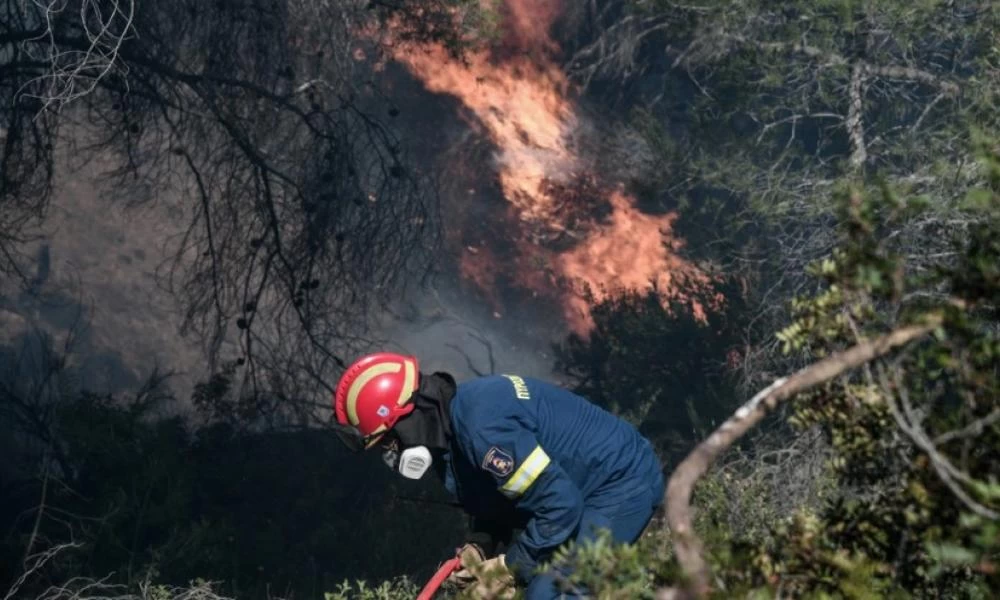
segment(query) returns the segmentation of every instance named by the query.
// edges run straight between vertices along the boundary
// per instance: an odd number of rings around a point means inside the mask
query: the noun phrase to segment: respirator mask
[[[382,450],[382,459],[389,468],[406,478],[419,481],[427,472],[433,463],[433,458],[429,449],[425,446],[417,446],[401,449],[398,438],[393,437],[393,439],[383,441]]]
[[[455,382],[451,376],[443,373],[436,373],[422,379],[419,390],[414,394],[411,400],[415,405],[414,410],[397,422],[381,441],[383,460],[388,467],[406,478],[415,480],[420,479],[429,471],[434,462],[432,452],[442,453],[448,449],[448,439],[450,435],[450,426],[448,414],[449,404],[455,392]]]

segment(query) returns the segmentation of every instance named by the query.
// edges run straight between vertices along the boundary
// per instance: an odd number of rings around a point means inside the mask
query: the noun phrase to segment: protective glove
[[[455,571],[448,577],[446,581],[463,589],[475,583],[477,578],[472,569],[481,563],[485,560],[485,554],[477,544],[467,543],[458,550],[457,554],[461,560],[461,567]]]
[[[506,566],[504,553],[493,558],[482,561],[471,568],[477,578],[474,588],[473,597],[485,599],[508,599],[514,597],[515,587],[514,576]]]
[[[514,597],[515,590],[513,574],[507,569],[505,562],[505,556],[502,554],[490,559],[486,559],[481,548],[474,544],[467,544],[457,551],[461,561],[462,567],[451,574],[447,581],[462,589],[471,591],[470,597],[480,599],[510,599]]]

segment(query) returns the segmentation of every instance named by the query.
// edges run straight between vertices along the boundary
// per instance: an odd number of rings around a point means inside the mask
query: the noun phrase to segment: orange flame
[[[656,285],[662,292],[677,293],[672,275],[684,270],[691,280],[704,281],[696,269],[673,253],[681,244],[670,237],[674,215],[652,216],[639,212],[631,198],[619,189],[590,185],[585,163],[572,147],[574,133],[579,130],[580,120],[570,96],[570,83],[549,57],[557,48],[547,32],[559,12],[559,2],[536,0],[506,0],[503,43],[493,49],[470,53],[463,62],[452,58],[444,48],[434,44],[398,46],[394,58],[421,80],[428,91],[456,96],[474,117],[469,122],[489,136],[496,149],[495,160],[499,183],[513,213],[506,231],[515,238],[516,255],[508,261],[507,268],[519,271],[518,281],[536,294],[560,301],[569,326],[577,333],[585,336],[594,326],[581,290],[585,283],[599,301],[610,291],[622,289],[644,290]],[[496,272],[503,269],[489,248],[467,248],[460,264],[463,275],[489,294],[495,292]],[[572,247],[559,250],[547,242],[568,237],[576,241]],[[610,216],[602,221],[592,214],[601,206],[610,208]],[[582,198],[595,192],[601,196],[588,205]],[[696,315],[703,314],[701,306],[693,306]]]
[[[683,273],[696,282],[704,283],[707,279],[690,265],[663,246],[670,238],[670,229],[676,216],[659,217],[643,214],[632,205],[632,200],[619,190],[611,193],[610,200],[614,210],[611,216],[611,222],[589,237],[587,242],[559,256],[560,269],[570,279],[587,283],[598,300],[604,299],[613,288],[635,290],[646,289],[654,285],[657,289],[668,293],[676,291],[673,282],[674,275]],[[571,318],[576,331],[589,331],[592,326],[588,306],[581,296],[577,295],[568,299]],[[697,318],[704,319],[704,307],[694,301],[691,308]]]

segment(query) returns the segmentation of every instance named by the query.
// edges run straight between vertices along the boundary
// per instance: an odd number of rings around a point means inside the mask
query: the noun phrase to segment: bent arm
[[[481,468],[492,475],[500,492],[515,502],[517,507],[531,515],[526,527],[506,552],[506,564],[523,584],[533,579],[535,567],[557,547],[573,536],[579,525],[583,511],[583,498],[581,492],[560,466],[550,458],[531,432],[518,426],[516,422],[505,420],[480,430],[475,450]]]

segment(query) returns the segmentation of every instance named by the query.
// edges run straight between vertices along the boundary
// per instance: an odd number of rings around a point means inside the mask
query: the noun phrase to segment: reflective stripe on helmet
[[[415,366],[412,360],[404,360],[403,362],[405,367],[404,378],[404,384],[397,401],[397,406],[403,406],[408,401],[415,390],[416,380],[416,371]]]
[[[381,375],[389,373],[398,373],[402,367],[404,371],[404,382],[396,402],[397,406],[402,406],[408,401],[415,388],[417,375],[415,365],[412,360],[404,360],[401,364],[397,362],[387,362],[375,364],[362,371],[351,384],[347,394],[346,403],[347,416],[351,425],[357,426],[360,421],[357,412],[357,404],[359,396],[366,385],[373,379]]]

